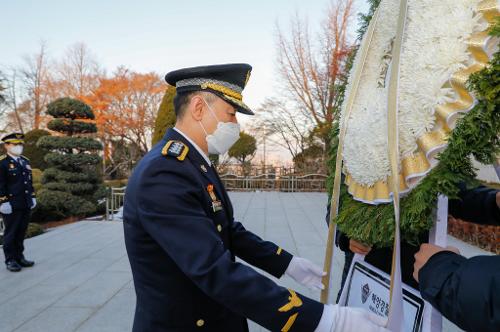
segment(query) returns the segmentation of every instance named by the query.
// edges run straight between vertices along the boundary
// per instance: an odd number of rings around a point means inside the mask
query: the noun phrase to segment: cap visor
[[[255,114],[246,104],[241,101],[237,99],[226,95],[222,95],[221,97],[228,102],[234,106],[235,106],[237,112],[239,112],[248,115],[253,115]]]

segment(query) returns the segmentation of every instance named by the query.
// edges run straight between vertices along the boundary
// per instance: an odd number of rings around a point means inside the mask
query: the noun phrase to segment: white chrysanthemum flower
[[[456,92],[447,85],[452,74],[468,66],[470,56],[466,42],[472,34],[485,29],[485,21],[474,12],[481,0],[408,0],[408,16],[401,54],[398,103],[399,139],[400,158],[413,155],[418,148],[416,141],[419,137],[433,129],[436,121],[435,110],[437,105],[448,103],[456,99]],[[380,77],[384,66],[382,60],[395,36],[397,26],[398,0],[383,0],[380,5],[378,24],[375,31],[351,114],[347,122],[347,128],[344,146],[344,167],[357,183],[370,186],[377,182],[386,180],[390,173],[387,136],[387,87],[380,88],[376,82],[388,82],[388,77]],[[352,73],[359,65],[359,59],[355,59]],[[352,91],[351,81],[347,87],[347,95]],[[344,121],[345,105],[343,105],[341,121]]]

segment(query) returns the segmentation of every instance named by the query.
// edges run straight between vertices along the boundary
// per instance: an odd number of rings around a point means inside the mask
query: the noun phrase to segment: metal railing
[[[221,179],[226,189],[230,191],[240,190],[245,191],[253,191],[257,190],[266,191],[297,192],[322,192],[326,191],[326,180],[327,176],[324,174],[309,174],[297,176],[282,176],[272,173],[255,176],[240,176],[233,174],[227,174],[221,175]]]
[[[274,173],[269,173],[256,176],[241,176],[233,174],[225,174],[220,176],[225,188],[229,191],[270,191],[293,192],[322,192],[326,191],[326,180],[327,176],[323,174],[309,174],[298,176],[280,176]],[[119,212],[124,203],[125,187],[115,187],[110,189],[106,202],[106,211],[105,220],[114,220],[115,215]]]
[[[126,187],[116,187],[114,188],[110,188],[110,192],[106,200],[106,211],[105,220],[113,220],[116,213],[118,213],[121,207],[123,206],[124,200],[125,191]]]

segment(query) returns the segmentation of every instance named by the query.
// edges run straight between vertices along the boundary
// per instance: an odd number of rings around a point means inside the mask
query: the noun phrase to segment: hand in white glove
[[[32,204],[33,202],[31,209],[34,209],[37,205],[37,203],[36,198],[32,198]]]
[[[10,203],[8,202],[4,203],[3,202],[0,206],[0,213],[3,214],[7,215],[12,213],[12,207]]]
[[[387,328],[382,327],[387,319],[383,318],[360,308],[342,307],[338,305],[330,305],[324,305],[324,310],[321,319],[315,332],[390,332]]]
[[[323,269],[306,259],[299,257],[294,256],[290,262],[288,267],[285,273],[291,277],[297,282],[309,288],[314,289],[324,289],[324,285],[322,283],[322,277],[327,274],[321,270]]]

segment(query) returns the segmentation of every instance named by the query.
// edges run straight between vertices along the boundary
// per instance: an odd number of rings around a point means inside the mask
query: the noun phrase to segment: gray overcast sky
[[[274,39],[276,22],[285,27],[290,17],[297,12],[303,17],[307,17],[313,32],[324,18],[330,0],[254,0],[250,1],[220,0],[207,1],[195,0],[174,1],[170,0],[144,0],[140,1],[124,0],[92,0],[80,1],[58,0],[31,1],[25,0],[0,0],[0,30],[2,34],[0,46],[0,68],[22,64],[22,56],[36,52],[41,40],[46,40],[50,57],[59,58],[67,47],[77,42],[83,42],[92,50],[98,61],[109,72],[122,65],[139,72],[153,71],[163,75],[170,70],[197,65],[234,62],[247,62],[253,66],[252,76],[243,96],[250,107],[257,108],[266,96],[272,95],[275,82],[275,62],[276,56]],[[367,7],[365,0],[357,0],[356,8],[364,12]]]

